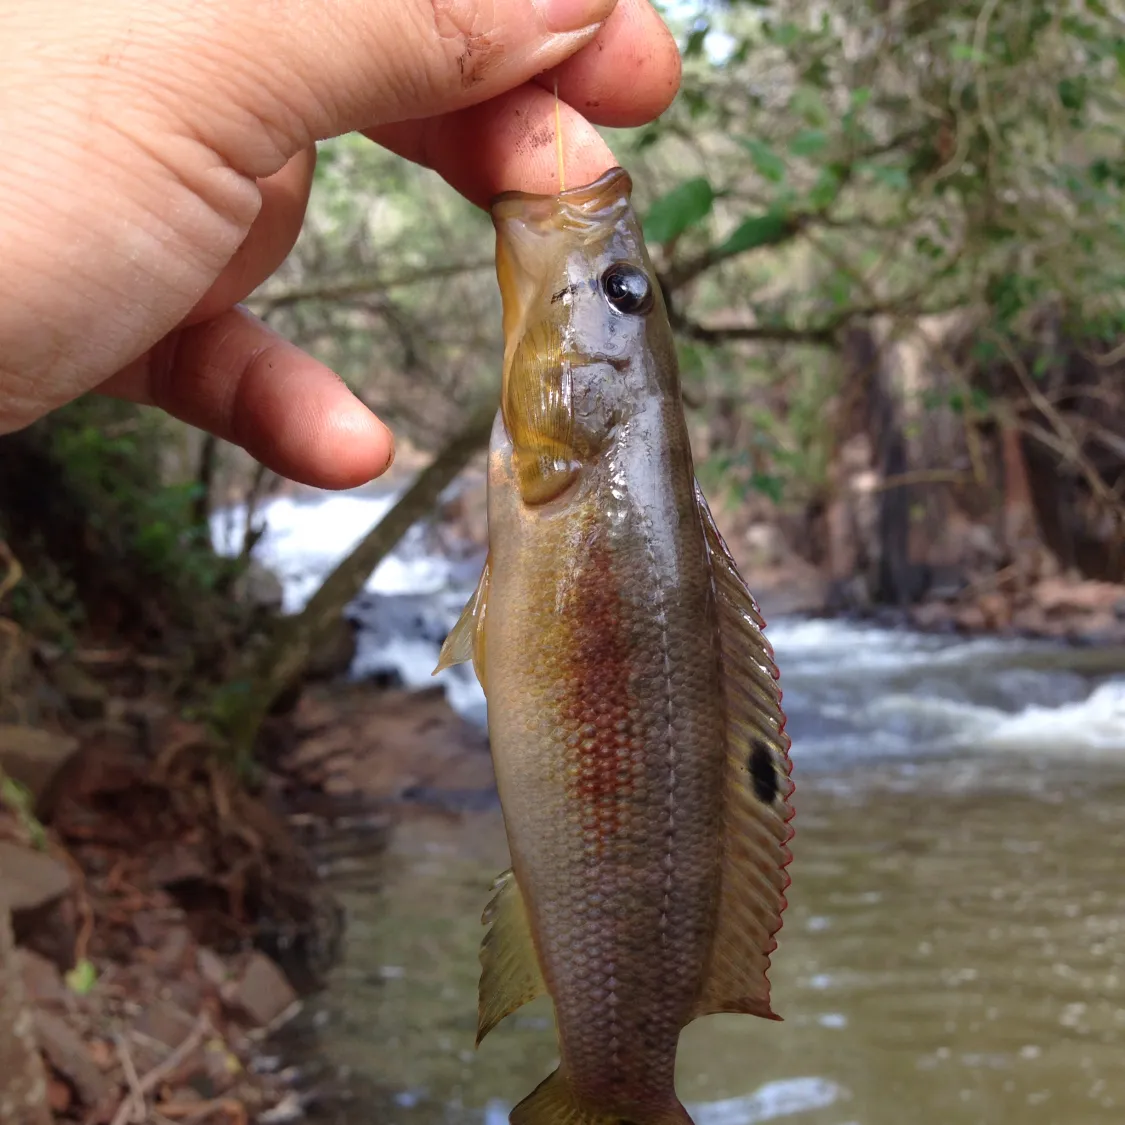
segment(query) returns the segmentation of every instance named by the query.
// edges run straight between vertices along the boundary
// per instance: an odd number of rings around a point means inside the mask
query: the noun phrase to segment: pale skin
[[[392,434],[329,369],[270,331],[239,305],[286,257],[300,230],[310,190],[317,140],[356,130],[406,158],[431,167],[467,198],[483,207],[500,190],[557,191],[554,84],[558,85],[567,182],[590,182],[617,162],[591,125],[637,125],[657,117],[675,95],[681,70],[676,45],[646,0],[429,0],[0,0],[0,435],[19,429],[91,390],[151,405],[239,445],[284,476],[324,488],[351,488],[381,474],[394,458]]]

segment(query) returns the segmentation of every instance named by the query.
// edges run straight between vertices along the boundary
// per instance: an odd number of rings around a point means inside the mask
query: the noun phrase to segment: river
[[[705,1018],[685,1029],[679,1062],[678,1089],[700,1125],[1121,1125],[1125,1109],[1125,679],[1083,673],[1082,652],[1026,642],[941,638],[846,623],[778,618],[768,629],[781,670],[797,781],[793,884],[771,976],[780,1025],[732,1015]],[[503,1023],[473,1051],[479,919],[493,876],[508,865],[501,816],[497,808],[455,816],[412,816],[392,832],[388,852],[327,866],[350,918],[343,958],[308,1014],[313,1052],[368,1093],[337,1119],[348,1125],[503,1125],[507,1109],[551,1070],[556,1048],[548,1001],[537,1001]],[[472,567],[427,556],[417,534],[377,571],[355,612],[364,623],[355,675],[392,664],[408,684],[428,683],[437,643],[475,579]],[[386,510],[387,498],[352,493],[307,503],[279,499],[271,507],[262,557],[282,573],[290,608],[299,606],[328,567]],[[470,676],[455,668],[442,677],[454,706],[479,721],[484,703]]]

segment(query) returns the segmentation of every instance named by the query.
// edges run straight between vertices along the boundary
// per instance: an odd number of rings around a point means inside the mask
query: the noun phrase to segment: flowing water
[[[677,1084],[698,1125],[1120,1125],[1125,1113],[1125,679],[1082,673],[1084,654],[1021,642],[961,641],[832,622],[771,621],[794,746],[797,815],[791,894],[771,977],[782,1024],[726,1015],[699,1020],[683,1034]],[[392,1125],[503,1125],[507,1109],[550,1071],[556,1052],[549,1002],[538,1001],[509,1018],[473,1051],[479,919],[493,876],[508,864],[501,817],[496,809],[457,816],[414,816],[394,831],[387,854],[350,860],[329,871],[350,915],[344,958],[313,1005],[314,1052],[373,1092],[341,1120]],[[426,682],[437,644],[476,574],[423,555],[416,540],[381,568],[356,613],[367,622],[356,671],[369,671],[390,659],[408,683]],[[266,556],[283,569],[294,605],[347,544],[331,531],[346,526],[351,539],[379,516],[387,500],[345,496],[313,506],[278,502]],[[454,669],[444,677],[454,706],[479,719],[484,704],[471,679]]]

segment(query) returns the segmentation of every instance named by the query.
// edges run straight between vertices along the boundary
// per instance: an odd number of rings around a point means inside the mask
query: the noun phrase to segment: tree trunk
[[[473,409],[468,422],[435,457],[389,512],[328,576],[301,613],[281,623],[274,640],[249,675],[250,688],[241,702],[219,721],[229,735],[232,751],[241,759],[247,761],[262,722],[278,698],[302,675],[322,639],[339,619],[347,605],[359,594],[369,576],[416,522],[432,511],[442,492],[488,440],[496,411],[495,400],[490,398]]]
[[[12,935],[8,907],[0,900],[0,1121],[7,1125],[50,1125],[52,1118],[47,1103],[46,1077],[35,1039],[33,1016],[27,1004]]]

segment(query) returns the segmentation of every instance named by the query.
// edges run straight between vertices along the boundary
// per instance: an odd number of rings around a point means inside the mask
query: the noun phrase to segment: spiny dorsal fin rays
[[[772,649],[762,632],[765,624],[696,483],[696,499],[707,542],[718,609],[727,734],[727,760],[724,788],[724,835],[719,910],[711,958],[696,1015],[739,1011],[777,1020],[770,1004],[768,969],[786,902],[792,818],[789,747]]]

